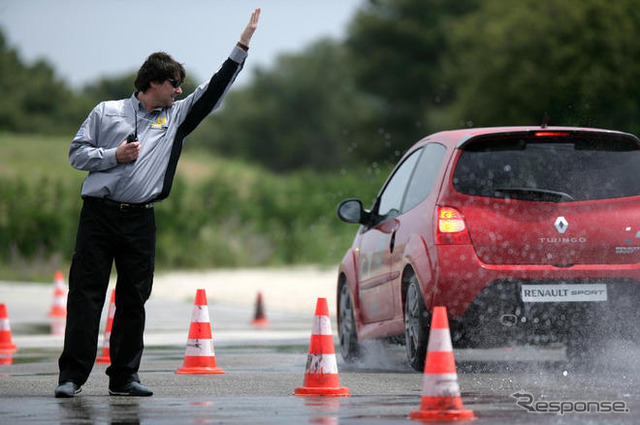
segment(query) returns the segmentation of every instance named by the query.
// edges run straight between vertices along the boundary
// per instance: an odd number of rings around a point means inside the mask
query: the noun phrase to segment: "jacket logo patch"
[[[159,117],[156,122],[151,124],[151,128],[154,129],[161,129],[167,127],[167,118],[165,117]]]

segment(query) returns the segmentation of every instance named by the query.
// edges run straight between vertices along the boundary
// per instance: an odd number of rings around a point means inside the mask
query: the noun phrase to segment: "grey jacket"
[[[81,193],[83,197],[108,198],[117,202],[138,203],[154,202],[166,198],[169,194],[184,140],[208,114],[217,108],[242,68],[248,52],[236,46],[229,57],[207,83],[202,84],[190,95],[167,108],[160,108],[147,113],[142,103],[133,95],[127,99],[101,102],[91,112],[72,141],[69,152],[69,163],[75,168],[90,172],[83,183]],[[141,147],[140,155],[135,161],[125,164],[116,163],[115,150],[136,128]]]

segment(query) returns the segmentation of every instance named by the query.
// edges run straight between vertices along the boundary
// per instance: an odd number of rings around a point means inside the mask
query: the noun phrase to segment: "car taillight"
[[[436,243],[440,245],[463,244],[470,244],[470,239],[464,218],[461,212],[454,208],[450,207],[438,207],[437,213],[438,217],[436,237]]]

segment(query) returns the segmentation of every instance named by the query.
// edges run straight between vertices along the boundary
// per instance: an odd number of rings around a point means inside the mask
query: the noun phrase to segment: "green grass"
[[[279,266],[290,264],[337,264],[352,240],[356,227],[338,222],[335,213],[336,204],[344,198],[359,197],[368,206],[388,171],[373,167],[357,167],[320,174],[308,171],[285,174],[275,174],[259,166],[220,157],[208,152],[191,148],[187,144],[182,155],[171,196],[156,207],[158,230],[156,269]],[[70,138],[0,134],[0,279],[39,281],[49,282],[56,268],[67,270],[72,253],[80,205],[80,185],[87,173],[71,168],[67,156]]]
[[[24,179],[30,183],[40,180],[44,177],[54,180],[75,181],[80,182],[86,177],[86,172],[72,168],[68,161],[68,154],[71,138],[47,136],[0,133],[0,177]],[[191,149],[187,141],[178,168],[178,175],[190,182],[196,183],[207,179],[218,173],[238,179],[239,181],[258,178],[259,174],[265,172],[258,167],[250,166],[238,160],[223,159],[201,149]]]
[[[17,178],[24,179],[29,182],[34,182],[45,176],[56,180],[61,179],[67,181],[81,181],[84,177],[84,173],[73,169],[69,164],[67,157],[71,138],[0,133],[0,177]]]

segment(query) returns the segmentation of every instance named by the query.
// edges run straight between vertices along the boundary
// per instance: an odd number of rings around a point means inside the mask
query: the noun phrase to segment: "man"
[[[55,397],[74,397],[88,378],[96,357],[100,318],[106,295],[111,268],[114,260],[117,272],[115,310],[110,341],[109,393],[121,396],[151,396],[153,391],[140,383],[138,372],[143,350],[143,337],[145,321],[145,303],[151,294],[155,254],[155,225],[153,203],[166,198],[169,194],[184,138],[213,110],[217,107],[242,68],[251,38],[257,27],[261,9],[256,9],[229,57],[208,83],[203,84],[183,100],[174,100],[182,92],[181,85],[185,77],[184,67],[165,53],[152,53],[139,70],[135,83],[137,91],[128,99],[100,103],[90,114],[71,143],[69,158],[72,167],[90,172],[82,185],[83,204],[69,279],[68,310],[64,348],[59,360],[60,375]]]

